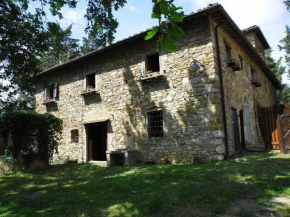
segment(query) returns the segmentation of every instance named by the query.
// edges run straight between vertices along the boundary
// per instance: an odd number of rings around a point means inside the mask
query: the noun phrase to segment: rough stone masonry
[[[84,162],[92,160],[91,154],[93,148],[90,144],[89,131],[89,125],[93,123],[106,122],[106,151],[127,150],[138,150],[140,154],[140,161],[149,161],[160,162],[160,158],[167,158],[174,163],[181,163],[192,162],[196,156],[201,156],[205,160],[219,160],[224,158],[224,132],[222,122],[222,112],[220,86],[217,67],[217,60],[214,42],[213,28],[214,22],[207,15],[181,24],[186,36],[177,39],[178,49],[170,54],[163,50],[159,55],[160,76],[155,78],[141,80],[147,72],[147,56],[156,53],[155,40],[145,41],[142,36],[110,47],[87,57],[54,69],[39,75],[36,98],[36,112],[49,112],[63,119],[64,129],[56,157]],[[241,102],[245,85],[249,84],[249,79],[244,78],[246,74],[239,78],[226,68],[224,77],[226,86],[227,107],[234,106],[242,106]],[[163,117],[163,136],[148,138],[148,111],[154,109],[161,110]],[[58,94],[54,100],[44,104],[44,85],[56,83]],[[87,78],[90,74],[95,74],[95,91],[82,94],[88,90]],[[229,39],[229,43],[239,51],[246,61],[252,62],[239,46]],[[234,91],[238,93],[236,98],[231,89],[232,82],[239,83]],[[251,105],[253,128],[255,125],[255,107]],[[197,61],[201,67],[197,70],[190,67]],[[77,140],[72,138],[72,131],[77,131]],[[230,38],[224,31],[220,33],[223,38]],[[267,79],[272,92],[276,90]],[[248,95],[251,95],[253,91],[249,85]],[[271,104],[274,99],[269,100],[264,104]],[[260,139],[255,134],[256,143]],[[263,74],[261,70],[257,69],[258,73]],[[235,149],[231,149],[232,154]]]

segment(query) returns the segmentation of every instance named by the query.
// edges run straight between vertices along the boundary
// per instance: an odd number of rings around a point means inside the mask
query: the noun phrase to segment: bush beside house
[[[58,141],[60,137],[62,129],[62,120],[50,114],[38,114],[32,111],[14,111],[0,114],[0,143],[5,146],[5,154],[6,162],[14,167],[17,167],[23,169],[31,169],[44,168],[48,166],[53,154],[57,149]]]

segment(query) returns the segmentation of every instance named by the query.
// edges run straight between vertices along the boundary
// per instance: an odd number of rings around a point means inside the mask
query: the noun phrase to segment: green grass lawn
[[[290,156],[273,154],[252,154],[231,160],[200,165],[185,164],[181,165],[140,165],[132,167],[125,167],[103,168],[88,164],[77,164],[55,165],[44,171],[30,172],[16,172],[0,177],[0,216],[19,217],[50,216],[54,217],[59,216],[85,217],[90,216],[126,217],[133,216],[164,216],[168,217],[187,216],[290,216]]]

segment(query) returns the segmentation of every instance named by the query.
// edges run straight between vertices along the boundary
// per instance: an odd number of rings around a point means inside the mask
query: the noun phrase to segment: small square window
[[[79,134],[78,129],[73,129],[75,130],[71,130],[71,142],[74,143],[78,143],[79,141]]]
[[[250,66],[250,73],[251,79],[256,79],[256,73],[252,66]]]
[[[58,83],[55,82],[55,83],[50,84],[45,86],[44,88],[43,95],[43,100],[45,101],[50,100],[54,100],[58,98],[59,91],[58,90]]]
[[[231,47],[227,44],[225,42],[226,52],[227,61],[231,61],[232,59],[232,51]]]
[[[244,67],[244,61],[242,57],[240,56],[239,55],[240,67],[242,71]]]
[[[154,54],[146,56],[146,72],[160,72],[159,54],[157,53],[155,54]]]
[[[156,137],[164,137],[164,127],[163,114],[163,110],[161,109],[152,109],[154,110],[149,110],[147,113],[147,124],[148,124],[147,128],[148,132],[148,136],[149,138]]]
[[[96,86],[95,73],[91,74],[90,74],[86,76],[86,87],[91,89],[95,89]]]

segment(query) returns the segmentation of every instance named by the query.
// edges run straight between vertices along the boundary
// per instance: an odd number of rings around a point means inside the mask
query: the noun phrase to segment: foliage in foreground
[[[31,111],[14,111],[12,112],[5,112],[0,115],[0,144],[4,144],[7,145],[5,154],[8,161],[15,165],[27,167],[37,159],[42,161],[48,163],[57,147],[58,143],[57,142],[60,138],[61,133],[62,129],[62,120],[56,117],[51,114],[39,114],[35,112]],[[11,140],[10,142],[9,135],[11,135]]]
[[[71,26],[63,30],[60,28],[59,24],[48,21],[46,14],[49,8],[50,14],[56,18],[62,19],[62,9],[66,6],[73,9],[77,7],[80,1],[72,0],[6,0],[0,2],[0,18],[1,22],[0,37],[0,80],[3,79],[9,82],[4,83],[0,83],[0,95],[4,92],[8,92],[10,96],[14,96],[18,93],[25,93],[29,95],[33,94],[34,90],[35,75],[45,68],[72,58],[83,53],[87,53],[94,49],[104,47],[114,42],[114,35],[118,26],[118,22],[113,12],[125,6],[127,0],[87,0],[85,17],[87,21],[87,25],[84,31],[88,34],[88,38],[83,38],[83,46],[78,49],[78,40],[71,38],[70,35]],[[175,50],[176,46],[174,37],[183,35],[183,31],[175,24],[182,21],[183,14],[180,7],[176,7],[173,0],[152,0],[153,5],[152,10],[152,18],[159,19],[159,27],[154,27],[155,33],[160,32],[159,38],[157,42],[159,52],[163,46],[169,51]],[[168,19],[171,25],[167,25],[164,19]],[[49,64],[45,63],[49,58]]]
[[[52,216],[80,217],[99,216],[118,217],[147,216],[153,217],[162,216],[174,217],[179,216],[259,216],[289,216],[290,206],[276,206],[275,198],[290,198],[290,155],[280,155],[264,154],[244,157],[229,161],[199,165],[142,165],[131,167],[122,167],[106,168],[85,164],[72,164],[51,166],[48,170],[28,173],[19,172],[0,177],[0,217],[29,216],[40,216],[45,217]]]
[[[266,55],[265,61],[266,63],[274,74],[276,78],[277,78],[281,85],[281,89],[277,91],[276,96],[277,94],[277,98],[281,104],[286,104],[290,102],[290,87],[287,83],[283,83],[282,78],[282,77],[286,72],[286,67],[282,65],[282,58],[279,58],[277,62],[271,55],[273,50],[271,48],[267,50],[266,49],[265,57]]]

